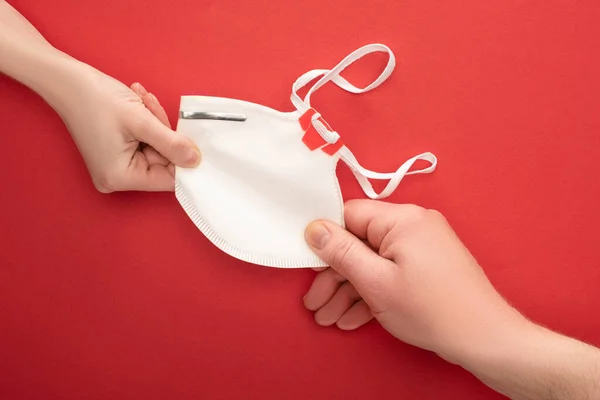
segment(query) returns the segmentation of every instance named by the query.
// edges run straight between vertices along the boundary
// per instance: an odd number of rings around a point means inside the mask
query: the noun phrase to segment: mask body
[[[341,159],[349,166],[368,197],[377,199],[386,197],[393,192],[405,175],[433,172],[437,161],[432,153],[424,153],[409,160],[393,173],[377,173],[363,168],[342,141],[339,134],[332,129],[318,112],[310,106],[310,97],[319,87],[330,81],[351,93],[361,93],[375,88],[388,77],[394,66],[394,56],[384,45],[368,45],[354,52],[331,70],[313,70],[303,75],[294,83],[291,100],[297,111],[285,113],[261,105],[234,99],[199,96],[182,96],[177,131],[191,138],[202,152],[202,161],[196,169],[176,168],[176,197],[187,214],[197,227],[213,244],[226,253],[243,261],[264,266],[286,268],[301,268],[327,266],[310,249],[304,238],[305,227],[316,219],[327,219],[343,226],[343,201],[336,173],[337,162]],[[375,82],[363,89],[356,88],[339,75],[343,69],[364,55],[376,51],[385,51],[391,56],[383,73]],[[381,194],[374,191],[369,179],[383,179],[389,182]],[[408,172],[416,160],[427,160],[431,165],[423,170]],[[298,90],[318,78],[309,91],[303,100],[297,94]]]
[[[226,112],[246,116],[246,121],[200,120],[181,119],[178,124],[178,131],[190,137],[202,151],[202,162],[198,167],[191,169],[179,168],[176,173],[176,197],[194,223],[217,247],[236,258],[259,265],[283,267],[303,267],[324,265],[310,250],[304,240],[303,233],[306,226],[315,219],[324,218],[342,224],[343,203],[335,171],[339,156],[331,156],[322,151],[312,151],[302,142],[303,132],[298,120],[300,112],[284,113],[259,105],[230,99],[192,96],[182,98],[181,109],[201,110],[209,112]]]

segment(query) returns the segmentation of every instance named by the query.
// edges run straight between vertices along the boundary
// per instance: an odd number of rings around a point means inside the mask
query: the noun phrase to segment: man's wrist
[[[514,354],[522,354],[524,349],[529,349],[531,342],[537,342],[543,339],[542,329],[527,319],[515,309],[507,305],[507,309],[502,314],[496,318],[497,322],[490,325],[486,331],[482,331],[480,335],[465,346],[457,363],[466,369],[474,373],[486,369],[487,365],[502,361],[507,357],[511,359]]]
[[[509,305],[498,293],[494,292],[479,295],[480,301],[474,302],[463,309],[461,313],[452,317],[452,332],[446,332],[444,337],[440,339],[441,344],[436,351],[438,355],[447,361],[470,370],[478,365],[482,359],[493,355],[493,350],[505,351],[513,346],[512,338],[529,329],[533,324],[514,308]]]
[[[516,319],[499,328],[499,334],[485,346],[470,349],[462,360],[461,365],[493,389],[513,399],[567,399],[574,400],[600,397],[600,353],[598,349],[571,338],[556,333],[535,324],[522,317],[520,320]]]

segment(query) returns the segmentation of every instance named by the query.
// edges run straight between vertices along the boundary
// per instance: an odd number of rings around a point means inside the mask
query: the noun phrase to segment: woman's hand
[[[167,115],[155,96],[147,91],[141,84],[135,83],[129,88],[116,80],[93,69],[88,69],[87,75],[79,78],[83,88],[62,104],[68,104],[57,109],[68,128],[84,159],[95,186],[102,193],[127,190],[160,191],[172,191],[174,187],[174,165],[185,167],[194,167],[200,162],[200,153],[191,140],[171,130]]]
[[[155,97],[138,84],[134,84],[131,88],[90,66],[75,59],[55,48],[24,18],[14,8],[4,1],[0,0],[0,71],[29,87],[40,95],[61,115],[81,153],[97,189],[105,193],[123,190],[169,191],[174,189],[174,166],[193,167],[200,162],[200,153],[191,140],[171,130],[166,114]]]

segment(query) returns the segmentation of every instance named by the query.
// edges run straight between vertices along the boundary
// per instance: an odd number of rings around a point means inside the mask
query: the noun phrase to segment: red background
[[[600,163],[600,6],[597,1],[531,1],[524,3],[501,1],[344,1],[58,0],[10,0],[54,45],[127,83],[139,80],[160,98],[174,123],[181,94],[202,94],[241,98],[289,112],[292,81],[309,69],[331,67],[353,50],[370,42],[383,42],[395,51],[399,63],[390,80],[377,90],[357,97],[328,86],[316,95],[314,103],[367,168],[388,171],[419,152],[432,151],[440,158],[439,169],[433,174],[405,180],[390,201],[417,203],[443,212],[484,267],[497,289],[528,316],[554,329],[600,345],[600,236]],[[80,157],[60,119],[35,94],[3,76],[0,80],[1,181],[0,354],[0,399],[143,399],[336,398],[494,399],[499,397],[464,371],[427,353],[395,341],[374,322],[351,334],[317,326],[301,300],[315,273],[309,270],[277,270],[246,264],[221,253],[194,227],[171,194],[127,193],[104,195],[95,192]],[[383,58],[372,57],[349,73],[351,77],[363,83],[383,65]],[[361,197],[360,189],[346,167],[338,168],[345,198]]]

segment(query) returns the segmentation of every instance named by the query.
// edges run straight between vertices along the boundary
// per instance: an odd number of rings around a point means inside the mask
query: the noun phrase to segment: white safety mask
[[[372,199],[381,199],[391,195],[405,175],[434,172],[437,161],[432,153],[424,153],[413,157],[392,173],[377,173],[363,168],[342,141],[339,136],[310,105],[311,94],[330,81],[350,93],[364,93],[377,87],[388,78],[395,66],[395,58],[390,49],[382,44],[371,44],[356,50],[331,70],[312,70],[303,75],[294,83],[291,100],[297,111],[285,113],[260,105],[235,99],[199,96],[182,96],[177,131],[191,138],[202,152],[202,160],[199,166],[192,168],[176,168],[176,197],[187,214],[203,234],[221,250],[243,261],[270,267],[297,268],[327,266],[311,250],[305,241],[304,232],[307,225],[316,219],[327,219],[343,225],[343,201],[336,173],[336,166],[340,158],[351,169],[366,195]],[[383,72],[373,83],[362,89],[356,87],[340,76],[340,72],[365,55],[374,52],[388,52],[389,60]],[[389,180],[383,191],[376,193],[368,179]],[[409,172],[410,167],[418,160],[425,160],[431,164],[427,168]],[[297,94],[298,90],[320,77],[302,100]]]

